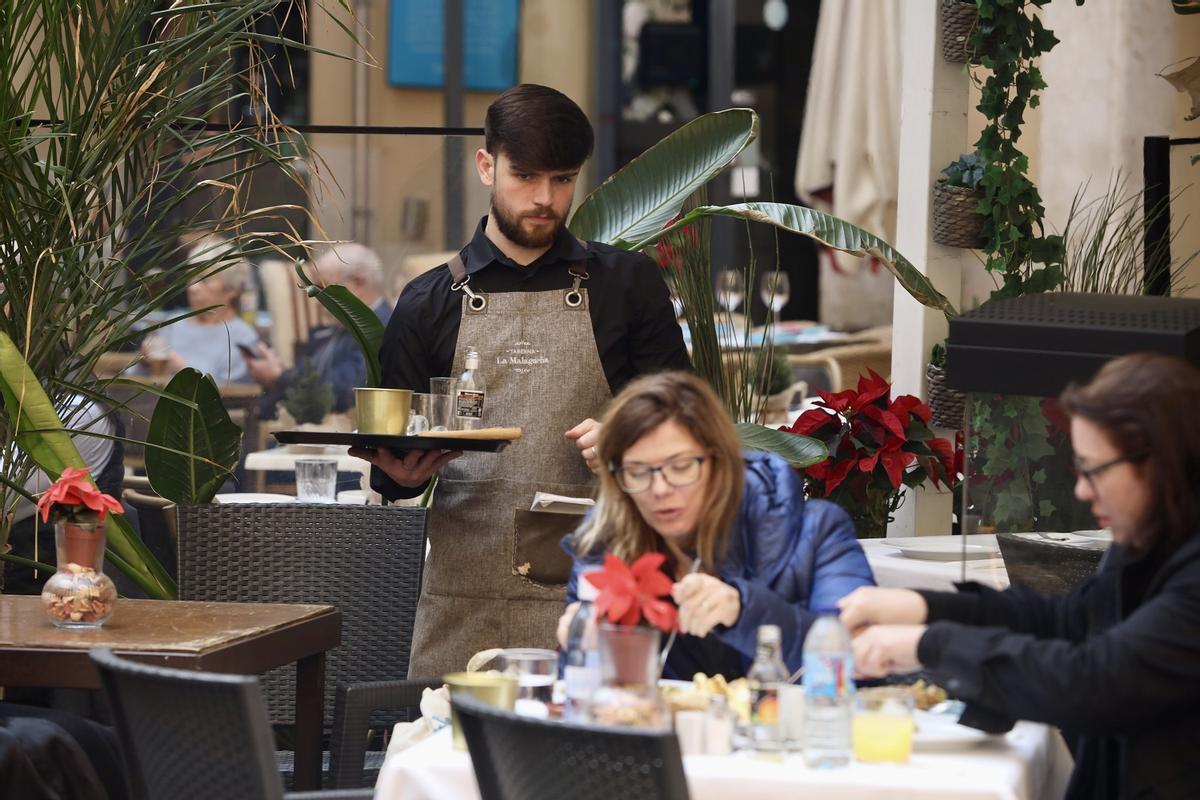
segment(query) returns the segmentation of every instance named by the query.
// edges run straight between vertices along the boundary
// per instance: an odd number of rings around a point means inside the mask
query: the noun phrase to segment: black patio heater
[[[966,448],[961,520],[963,533],[995,533],[1012,583],[1029,585],[1043,591],[1067,591],[1092,574],[1111,539],[1111,532],[1090,530],[1096,524],[1087,507],[1075,499],[1068,423],[1055,398],[1071,382],[1087,382],[1107,360],[1128,353],[1147,351],[1175,354],[1200,366],[1200,300],[1154,296],[1052,293],[1025,296],[989,303],[950,321],[947,351],[946,385],[967,395],[964,425]]]

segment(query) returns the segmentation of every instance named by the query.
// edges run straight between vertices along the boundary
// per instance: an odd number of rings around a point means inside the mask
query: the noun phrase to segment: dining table
[[[1063,797],[1073,761],[1058,732],[1042,723],[1020,722],[1004,736],[981,736],[961,745],[923,750],[919,743],[907,763],[852,763],[845,768],[819,769],[807,767],[801,753],[763,754],[741,749],[730,755],[687,755],[682,758],[691,800],[723,800],[727,799],[786,800],[807,797],[839,800],[1046,800]],[[375,800],[477,800],[480,795],[468,752],[453,749],[450,730],[446,727],[414,745],[387,753],[375,790]]]
[[[325,653],[341,643],[342,612],[330,605],[140,600],[119,598],[105,626],[93,629],[67,629],[54,627],[47,618],[40,596],[0,595],[0,686],[79,689],[99,689],[100,679],[87,651],[95,647],[108,647],[118,655],[148,664],[179,669],[241,674],[259,674],[287,664],[296,663],[295,700],[295,787],[299,790],[320,788],[324,721]]]
[[[948,535],[859,539],[878,586],[955,592],[955,583],[974,582],[999,590],[1006,589],[1010,581],[994,534],[973,534],[968,536]]]

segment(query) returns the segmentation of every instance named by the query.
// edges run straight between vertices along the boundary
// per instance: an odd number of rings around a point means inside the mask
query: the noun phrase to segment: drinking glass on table
[[[531,648],[509,648],[502,651],[503,669],[505,673],[515,676],[518,681],[517,698],[515,708],[516,713],[524,715],[543,718],[548,716],[548,705],[552,700],[553,687],[558,671],[558,653],[554,650]]]
[[[879,687],[859,691],[856,697],[856,705],[852,725],[852,737],[854,756],[858,761],[871,762],[907,762],[912,751],[914,727],[913,715],[914,701],[912,694],[904,687]]]
[[[309,458],[297,459],[295,466],[297,498],[300,502],[319,503],[336,503],[337,460],[333,459]]]
[[[777,270],[762,273],[759,286],[760,297],[765,305],[772,310],[773,323],[777,326],[779,322],[779,312],[787,303],[790,297],[790,283],[787,273]]]
[[[744,276],[740,270],[726,269],[718,273],[716,286],[718,303],[729,313],[734,312],[742,303],[745,291]]]

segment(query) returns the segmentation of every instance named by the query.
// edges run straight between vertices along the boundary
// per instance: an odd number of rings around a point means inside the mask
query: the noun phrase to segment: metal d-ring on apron
[[[571,496],[593,496],[595,480],[574,444],[562,434],[587,417],[599,417],[612,395],[597,351],[588,305],[586,264],[571,264],[572,287],[564,290],[483,294],[473,289],[460,256],[449,262],[453,290],[462,292],[462,315],[451,374],[462,371],[465,347],[477,347],[487,392],[483,426],[521,426],[524,436],[499,453],[467,453],[442,469],[428,525],[429,550],[414,630],[410,676],[427,677],[463,669],[472,654],[493,647],[555,647],[555,626],[563,611],[563,592],[572,562],[560,547],[561,538],[578,524],[580,517],[529,511],[536,490]]]

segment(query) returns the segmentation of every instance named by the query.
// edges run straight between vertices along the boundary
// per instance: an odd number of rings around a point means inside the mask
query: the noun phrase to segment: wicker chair
[[[146,665],[120,658],[107,649],[99,648],[90,651],[109,702],[124,755],[131,789],[136,800],[211,800],[280,800],[284,795],[274,759],[271,734],[257,680],[253,677],[177,670]],[[372,792],[292,792],[287,798],[322,798],[326,800],[367,800]]]
[[[621,797],[625,800],[685,800],[689,797],[678,741],[673,731],[645,732],[629,729],[617,730],[523,718],[509,712],[498,710],[470,697],[458,697],[452,701],[472,759],[482,800],[555,800],[566,796],[576,800],[604,800]]]
[[[216,601],[327,603],[338,607],[343,616],[342,643],[327,657],[325,718],[337,730],[334,696],[338,684],[402,680],[407,677],[412,631],[425,554],[425,512],[424,508],[304,504],[215,504],[178,507],[177,516],[179,547],[179,592],[182,599]],[[271,720],[279,725],[294,722],[294,670],[285,668],[265,674],[263,684]],[[331,773],[340,776],[334,786],[357,785],[363,780],[361,765],[342,763],[339,753],[347,751],[342,741],[331,745]],[[385,727],[408,714],[374,714],[373,724]]]

